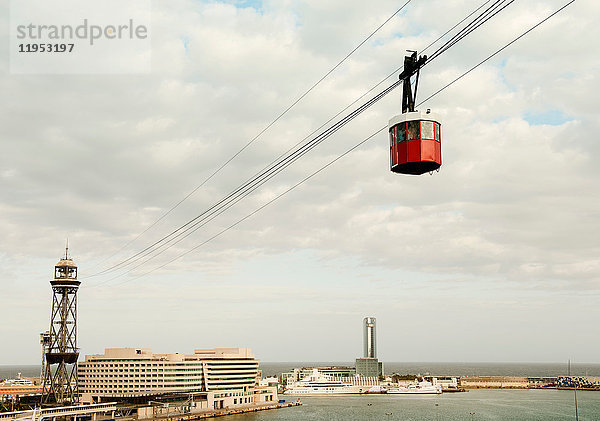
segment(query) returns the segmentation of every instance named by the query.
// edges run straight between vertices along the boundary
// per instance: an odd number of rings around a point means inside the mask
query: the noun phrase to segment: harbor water
[[[303,406],[276,411],[236,416],[229,419],[238,421],[335,420],[369,420],[436,421],[446,420],[461,421],[505,420],[526,421],[575,420],[575,405],[574,392],[566,390],[487,390],[477,389],[462,393],[447,393],[431,396],[383,395],[361,395],[318,397],[302,397]],[[385,364],[385,373],[462,376],[516,376],[551,377],[568,375],[568,363],[417,363],[392,362]],[[577,391],[579,421],[600,421],[600,391]],[[264,376],[276,375],[296,367],[311,366],[354,366],[353,362],[311,362],[269,363],[265,362],[260,364]],[[586,376],[600,376],[600,364],[572,363],[570,369],[571,375]],[[291,396],[282,395],[283,399],[299,399]]]
[[[439,420],[466,421],[486,420],[527,421],[554,421],[575,420],[574,392],[563,390],[473,390],[463,393],[447,393],[435,396],[361,395],[318,397],[302,397],[303,406],[227,417],[231,421],[345,421],[354,420],[385,421],[389,420],[416,421],[435,421]],[[600,392],[577,391],[579,421],[600,421]],[[284,396],[286,400],[292,397]]]
[[[477,389],[462,393],[447,393],[431,396],[385,395],[357,395],[318,397],[302,397],[303,406],[223,417],[222,420],[253,421],[281,421],[312,420],[316,421],[383,420],[424,421],[451,420],[455,421],[496,420],[558,420],[575,420],[575,407],[574,390],[489,390]],[[567,374],[567,364],[513,363],[385,363],[385,373],[448,375],[461,376],[493,375],[502,376],[558,376]],[[600,392],[578,390],[577,395],[580,421],[600,421]],[[353,363],[296,362],[282,363],[260,362],[264,376],[278,375],[295,367],[343,365],[352,366]],[[20,372],[25,376],[39,376],[39,366],[5,366],[0,366],[0,378],[14,378]],[[571,375],[600,376],[600,364],[571,364]],[[298,400],[295,396],[281,395],[281,399]]]

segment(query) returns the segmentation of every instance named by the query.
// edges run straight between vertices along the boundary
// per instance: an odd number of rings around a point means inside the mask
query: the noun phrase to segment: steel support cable
[[[387,80],[402,71],[403,65],[374,85],[367,91],[332,117],[308,135],[291,147],[266,166],[263,170],[267,168],[283,156],[288,153],[308,139],[340,115],[373,91]],[[423,53],[445,36],[457,27],[482,8],[492,0],[486,0],[486,1],[461,20],[432,42],[421,51]]]
[[[157,245],[167,240],[190,224],[194,222],[198,218],[204,215],[207,212],[205,212],[196,218],[190,221],[186,224],[172,232],[166,236],[158,240],[153,244],[149,246],[145,249],[131,257],[103,271],[89,277],[113,272],[124,266],[129,266],[130,262],[134,262],[139,260],[144,257],[153,252],[152,249]],[[433,42],[428,45],[423,51],[424,51],[462,23],[467,19],[478,11],[492,0],[488,0],[460,21],[447,31],[441,36]],[[313,130],[313,134],[318,130],[323,127],[336,117],[338,116],[373,90],[395,73],[393,73],[381,81],[368,91],[329,120],[327,122],[320,126],[320,128],[314,131]],[[236,199],[231,206],[236,203],[242,199]],[[211,215],[215,213],[210,208],[209,211],[211,211]],[[306,138],[297,144],[301,143],[309,137],[307,136]],[[170,239],[167,243],[168,244],[172,242]],[[238,191],[229,194],[232,195]],[[190,229],[187,229],[183,232],[186,232]],[[178,234],[175,238],[180,237]],[[456,42],[451,45],[451,46],[456,44]],[[226,199],[230,198],[228,196]]]
[[[370,140],[378,134],[387,129],[386,125],[373,133],[354,146],[332,160],[323,166],[272,199],[262,205],[239,220],[218,232],[201,243],[197,245],[167,262],[144,273],[116,284],[113,286],[118,286],[133,281],[149,274],[155,271],[163,268],[177,260],[191,253],[237,226],[290,192],[302,184],[329,167]],[[98,285],[95,285],[87,288],[93,288]]]
[[[387,80],[401,72],[404,66],[401,66],[374,85],[367,91],[331,118],[316,129],[310,134],[302,140],[293,146],[277,158],[278,159],[282,156],[287,153],[313,135],[319,130],[324,127],[337,117],[381,85]],[[486,1],[449,29],[443,34],[433,41],[420,52],[423,53],[449,33],[486,5],[493,0],[486,0]]]
[[[374,30],[352,50],[340,61],[283,111],[240,149],[233,155],[229,158],[203,181],[182,199],[174,205],[166,212],[134,238],[128,242],[111,255],[104,259],[94,266],[100,265],[139,239],[143,235],[171,213],[215,176],[232,161],[253,143],[311,92],[325,79],[339,67],[351,56],[380,30],[384,26],[407,6],[413,0],[408,0]],[[88,278],[98,275],[103,272],[98,273],[88,276]]]
[[[511,0],[506,3],[503,1],[498,2],[490,7],[495,7],[496,10],[488,13],[487,11],[483,13],[464,29],[458,33],[450,40],[436,51],[428,61],[432,61],[433,60],[481,26],[491,19],[515,1],[516,0]]]
[[[159,243],[163,242],[182,229],[189,224],[187,224],[173,232],[167,236],[159,240],[154,244],[148,247],[130,258],[125,261],[122,262],[95,275],[109,273],[119,269],[120,266],[122,268],[125,263],[129,261],[137,261],[146,256],[149,254],[154,253],[151,249]],[[451,29],[451,30],[457,26],[482,7],[489,2],[489,0],[473,12],[466,18],[464,19],[452,28]],[[241,199],[237,199],[230,205],[232,206],[236,203]],[[446,50],[451,47],[451,46],[456,44],[456,42],[455,42],[445,49]],[[173,242],[171,238],[167,243],[168,246],[168,244]],[[182,236],[178,234],[176,238]],[[477,25],[475,29],[480,26],[482,25]],[[212,211],[211,215],[215,213],[213,212]],[[188,229],[187,228],[186,232],[190,230]],[[138,259],[138,256],[142,256],[140,257]],[[148,250],[151,250],[151,251],[148,252]],[[472,32],[472,30],[468,32]],[[461,37],[461,39],[463,38],[465,37]],[[128,267],[129,263],[127,263]],[[449,32],[448,30],[446,33]],[[227,208],[230,207],[229,205]],[[262,182],[261,185],[263,184]],[[213,219],[212,217],[211,220]]]
[[[169,248],[177,244],[211,220],[249,194],[328,138],[367,109],[400,85],[403,81],[399,80],[375,96],[309,142],[277,162],[259,176],[249,180],[235,191],[186,224],[187,228],[160,245],[153,249],[147,248],[144,253],[139,253],[135,257],[113,269],[108,269],[103,273],[110,273],[127,267],[150,255],[148,259],[126,272],[126,274],[161,254]]]
[[[121,285],[143,277],[170,264],[203,246],[238,225],[302,184],[360,146],[378,134],[387,129],[387,126],[384,126],[356,145],[305,178],[277,196],[236,222],[230,225],[198,245],[163,264],[133,278],[127,280],[115,285]],[[452,81],[447,84],[418,104],[416,105],[421,105],[446,89],[489,60],[556,15],[576,1],[571,0],[560,8],[502,47]]]
[[[269,164],[253,175],[247,182],[259,177],[266,171],[285,157],[291,152],[296,150],[296,148],[320,130],[327,126],[332,121],[357,102],[371,92],[389,78],[389,76],[381,81],[347,106],[316,129],[307,136],[269,163]],[[104,270],[87,277],[88,278],[112,272],[128,262],[145,253],[159,244],[167,240],[192,223],[198,218],[202,217],[205,213],[210,211],[212,208],[220,203],[219,201],[217,204],[202,213],[195,218],[158,240],[154,243],[127,259]],[[225,200],[237,193],[245,186],[245,184],[228,194],[223,200]]]
[[[328,120],[299,142],[297,143],[261,170],[262,172],[279,159],[305,141],[340,115],[382,84],[388,79],[399,72],[403,67],[400,67],[379,82],[339,112]],[[89,276],[88,278],[113,271],[113,270],[130,260],[145,252],[153,247],[157,244],[167,239],[185,226],[183,226],[157,241],[156,243],[149,246],[145,249],[128,259],[112,266],[105,270]],[[492,0],[487,0],[468,15],[449,29],[421,51],[424,52],[457,27],[491,1]],[[254,175],[257,176],[260,172]],[[396,13],[401,10],[400,8]],[[403,7],[407,4],[406,2]]]
[[[538,27],[573,3],[575,2],[575,0],[571,0],[560,8],[517,37],[489,56],[477,64],[443,87],[438,90],[422,101],[416,105],[421,105],[441,92],[486,62],[498,54],[523,37]]]
[[[464,18],[449,29],[443,34],[424,48],[419,52],[423,53],[440,40],[460,25],[490,2],[491,0],[487,0]],[[395,70],[386,77],[376,84],[371,90],[375,88],[380,85],[388,79],[396,75],[403,70],[403,65]]]
[[[470,29],[476,27],[478,22],[479,22],[487,16],[488,16],[502,3],[507,0],[497,0],[479,15],[471,21],[464,27],[438,48],[434,53],[430,54],[430,57],[434,57],[435,55],[440,53],[444,51],[447,46],[453,45],[455,40],[459,39],[463,34],[468,33]]]

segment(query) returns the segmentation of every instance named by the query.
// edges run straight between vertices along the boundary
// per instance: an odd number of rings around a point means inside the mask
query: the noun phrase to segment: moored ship
[[[36,384],[29,379],[21,377],[21,373],[19,373],[16,379],[7,379],[0,381],[0,401],[6,400],[9,397],[41,394],[42,390],[42,385]]]
[[[34,384],[31,380],[23,378],[19,372],[16,379],[6,379],[2,381],[0,381],[0,387],[19,387],[34,386]]]
[[[442,389],[441,385],[435,385],[428,381],[421,381],[404,386],[400,386],[395,388],[388,389],[387,393],[390,394],[442,394]]]
[[[313,369],[313,372],[299,381],[291,383],[284,392],[284,394],[291,395],[325,395],[348,394],[361,394],[369,392],[375,388],[379,387],[379,379],[375,377],[362,377],[358,376],[350,377],[338,377],[328,376],[321,373],[317,369]]]

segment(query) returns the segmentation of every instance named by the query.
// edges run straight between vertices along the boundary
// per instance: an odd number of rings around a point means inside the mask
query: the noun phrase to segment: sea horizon
[[[395,373],[404,374],[449,376],[479,376],[483,375],[496,376],[554,377],[568,375],[568,362],[557,363],[537,362],[388,362],[384,362],[384,373],[390,375]],[[259,359],[262,372],[264,377],[277,376],[284,372],[290,371],[295,368],[310,367],[338,366],[355,366],[354,361],[263,361]],[[16,377],[19,372],[26,377],[37,377],[40,373],[41,364],[0,364],[0,379]],[[570,368],[571,375],[582,376],[600,376],[600,363],[592,363],[572,362]]]

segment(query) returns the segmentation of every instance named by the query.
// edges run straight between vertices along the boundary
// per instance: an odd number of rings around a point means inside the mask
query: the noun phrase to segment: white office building
[[[255,360],[250,348],[223,348],[194,350],[194,354],[153,354],[151,349],[129,348],[109,348],[101,355],[87,355],[84,362],[79,363],[78,372],[79,389],[82,402],[101,402],[141,398],[169,394],[185,394],[198,397],[196,399],[215,409],[240,406],[264,402],[277,401],[277,387],[263,388],[257,386],[259,361]]]

